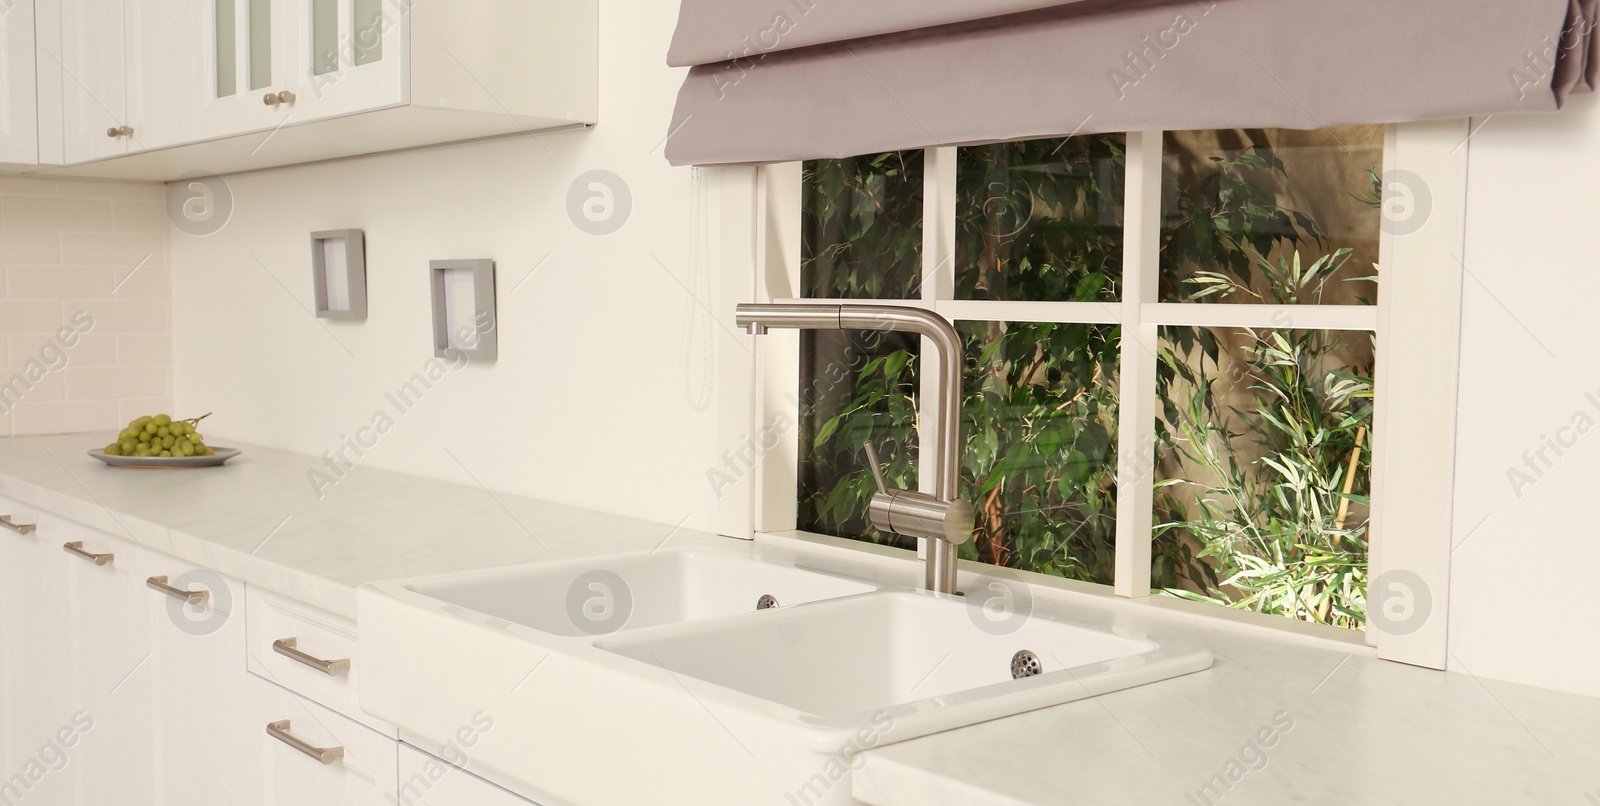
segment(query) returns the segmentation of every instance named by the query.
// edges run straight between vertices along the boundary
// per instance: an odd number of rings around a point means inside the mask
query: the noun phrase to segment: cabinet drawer
[[[426,804],[430,806],[539,806],[532,801],[526,800],[489,782],[434,756],[402,743],[399,747],[399,771],[396,803]]]
[[[389,806],[397,778],[397,742],[335,712],[251,674],[248,682],[249,728],[256,736],[251,746],[251,806]]]
[[[369,716],[359,708],[358,693],[360,666],[356,626],[349,620],[252,586],[248,586],[246,613],[249,652],[247,662],[250,671],[392,738],[398,737],[394,726]]]

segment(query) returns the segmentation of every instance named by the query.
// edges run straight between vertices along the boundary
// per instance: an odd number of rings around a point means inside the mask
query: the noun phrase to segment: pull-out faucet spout
[[[877,471],[875,454],[872,459],[875,476],[879,476],[879,492],[874,496],[868,513],[872,522],[879,530],[926,539],[926,588],[941,593],[955,593],[955,549],[972,536],[975,521],[972,505],[956,498],[961,445],[959,429],[961,396],[960,375],[962,355],[958,335],[948,321],[934,312],[922,308],[816,302],[784,304],[739,304],[736,309],[737,323],[753,335],[765,334],[771,328],[830,330],[852,329],[917,333],[927,338],[939,355],[938,416],[935,428],[936,475],[934,495],[885,488]]]

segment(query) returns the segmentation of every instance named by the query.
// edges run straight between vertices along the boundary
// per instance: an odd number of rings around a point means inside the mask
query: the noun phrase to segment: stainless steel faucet
[[[882,531],[925,539],[926,589],[937,592],[955,593],[955,548],[971,538],[976,520],[971,504],[956,497],[960,449],[961,353],[958,335],[948,321],[930,310],[912,307],[815,302],[786,304],[739,304],[736,309],[736,322],[753,335],[763,335],[771,328],[827,330],[862,330],[908,332],[926,336],[939,354],[939,410],[935,433],[936,453],[935,494],[886,488],[873,446],[865,446],[879,491],[871,500],[868,514],[873,526]]]

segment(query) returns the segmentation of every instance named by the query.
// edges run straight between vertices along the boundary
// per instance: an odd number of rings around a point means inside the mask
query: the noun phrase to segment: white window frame
[[[927,307],[954,321],[1045,321],[1120,325],[1123,340],[1118,428],[1118,510],[1114,594],[1132,602],[1375,647],[1377,656],[1442,670],[1446,661],[1456,376],[1458,364],[1463,232],[1468,120],[1389,125],[1384,140],[1384,176],[1413,175],[1432,196],[1426,220],[1418,227],[1384,227],[1379,240],[1382,288],[1377,305],[1214,305],[1157,302],[1163,133],[1134,131],[1127,135],[1124,278],[1120,303],[954,300],[956,148],[939,146],[925,151],[923,282],[920,300],[859,300]],[[1376,607],[1379,583],[1391,590],[1393,608],[1426,606],[1430,613],[1398,635],[1373,627],[1363,633],[1151,595],[1153,450],[1156,413],[1156,329],[1164,325],[1351,330],[1377,332],[1368,601]],[[795,533],[797,508],[799,337],[797,331],[775,330],[759,339],[732,333],[720,353],[719,455],[750,471],[718,495],[718,531],[734,537]],[[785,164],[722,170],[714,191],[722,245],[716,310],[729,319],[736,301],[793,302],[800,297],[801,165]],[[922,418],[937,418],[937,352],[921,350]],[[933,490],[933,455],[926,437],[920,447],[921,489]],[[1410,204],[1408,184],[1386,181],[1384,206]]]

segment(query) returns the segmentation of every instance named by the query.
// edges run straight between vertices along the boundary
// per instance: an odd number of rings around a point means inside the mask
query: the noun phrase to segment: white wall
[[[1600,429],[1561,431],[1575,423],[1600,424],[1600,346],[1596,326],[1600,296],[1600,106],[1592,96],[1577,99],[1560,115],[1490,118],[1470,140],[1463,323],[1450,618],[1451,669],[1487,677],[1600,696],[1600,642],[1595,641],[1600,577]],[[1535,456],[1531,471],[1524,456],[1559,438],[1560,453],[1545,447],[1548,465]]]
[[[704,474],[716,448],[713,339],[729,338],[685,289],[698,288],[709,303],[711,276],[691,270],[691,173],[667,166],[660,150],[683,71],[663,66],[676,3],[601,3],[601,125],[590,130],[226,177],[235,208],[225,228],[204,238],[173,234],[177,407],[185,416],[214,410],[211,434],[320,455],[386,413],[396,424],[357,464],[426,475],[694,528],[712,528],[715,502]],[[427,264],[438,258],[494,258],[498,267],[499,361],[450,373],[404,416],[385,397],[432,360]],[[362,228],[366,234],[370,318],[363,324],[313,319],[308,233],[332,228]],[[584,233],[569,218],[567,189],[579,175],[597,168],[618,174],[632,193],[632,212],[622,229],[606,237]]]
[[[0,435],[116,430],[132,418],[170,408],[171,337],[169,322],[171,287],[164,188],[159,184],[0,177]]]

